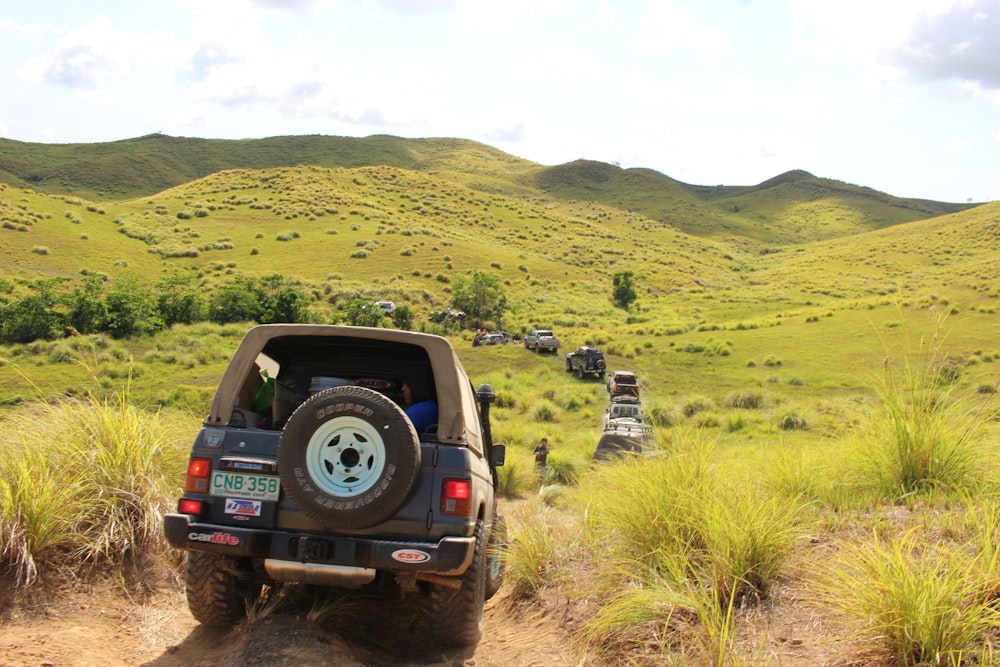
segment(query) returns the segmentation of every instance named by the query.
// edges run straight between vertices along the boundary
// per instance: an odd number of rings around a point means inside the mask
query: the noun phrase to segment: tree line
[[[314,298],[294,281],[278,274],[255,277],[235,277],[209,290],[204,280],[195,273],[179,273],[164,277],[152,285],[147,285],[132,275],[110,283],[106,277],[87,273],[79,282],[66,278],[53,278],[16,282],[0,278],[0,343],[11,344],[53,339],[64,335],[106,333],[115,338],[129,338],[150,335],[173,325],[208,321],[220,324],[244,322],[269,323],[340,323],[357,326],[387,326],[408,330],[413,328],[413,313],[407,305],[399,305],[390,317],[370,299],[351,298],[329,316],[324,317],[310,308]],[[450,307],[463,314],[459,326],[501,328],[509,306],[503,285],[497,276],[476,271],[452,280]],[[632,271],[614,274],[612,298],[616,305],[628,311],[638,298]],[[455,323],[445,319],[444,325]]]
[[[312,299],[307,291],[278,273],[259,277],[235,277],[209,291],[204,280],[194,273],[182,273],[164,277],[152,285],[145,284],[136,277],[126,277],[111,283],[103,276],[89,273],[77,282],[66,278],[52,278],[23,282],[19,290],[12,280],[0,279],[0,343],[11,344],[53,339],[64,335],[106,333],[115,338],[129,338],[150,335],[176,324],[189,324],[206,321],[222,324],[253,321],[259,323],[302,323],[322,321],[360,326],[385,326],[388,320],[398,329],[412,329],[413,315],[408,305],[397,306],[391,317],[369,299],[351,298],[331,316],[323,317],[310,309]],[[471,322],[501,321],[508,304],[497,276],[474,272],[454,280],[452,305],[469,313]]]
[[[41,339],[47,340],[70,334],[107,333],[118,339],[149,335],[178,323],[189,324],[204,321],[223,323],[248,321],[267,322],[309,322],[309,295],[278,274],[254,278],[237,277],[209,292],[200,278],[193,274],[175,274],[163,278],[152,285],[146,285],[135,277],[126,277],[110,285],[103,276],[88,274],[76,283],[65,278],[41,279],[25,283],[20,297],[14,297],[15,284],[7,279],[0,282],[0,310],[0,343],[26,343]]]

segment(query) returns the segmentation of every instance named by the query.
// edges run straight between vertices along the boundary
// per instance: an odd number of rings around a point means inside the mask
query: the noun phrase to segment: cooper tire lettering
[[[400,407],[378,392],[359,386],[344,386],[327,389],[309,398],[290,416],[280,438],[278,450],[279,473],[289,500],[304,514],[332,529],[356,529],[377,525],[395,514],[405,502],[415,484],[420,466],[420,442],[412,424]]]

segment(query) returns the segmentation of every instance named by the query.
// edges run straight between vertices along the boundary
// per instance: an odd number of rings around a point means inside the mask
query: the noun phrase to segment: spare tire
[[[280,437],[278,451],[279,472],[283,488],[289,500],[307,516],[331,529],[359,529],[376,525],[388,519],[402,507],[415,484],[420,466],[420,445],[418,436],[411,422],[399,406],[378,392],[363,387],[347,386],[324,390],[305,401],[290,416]]]

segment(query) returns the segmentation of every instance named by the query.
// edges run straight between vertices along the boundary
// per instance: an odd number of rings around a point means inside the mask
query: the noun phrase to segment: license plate
[[[240,498],[268,501],[277,501],[280,493],[280,482],[278,476],[218,471],[212,473],[210,493],[214,496]]]

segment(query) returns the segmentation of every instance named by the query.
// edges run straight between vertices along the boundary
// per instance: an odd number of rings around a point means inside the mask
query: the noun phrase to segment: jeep
[[[447,338],[391,329],[305,324],[269,324],[250,328],[234,353],[216,389],[209,413],[194,440],[178,510],[163,517],[168,544],[186,551],[185,589],[189,608],[197,622],[215,627],[239,623],[264,586],[297,583],[346,588],[393,585],[403,594],[427,596],[428,633],[439,645],[470,646],[480,639],[485,600],[497,592],[502,580],[505,528],[496,505],[497,467],[503,464],[505,447],[492,441],[488,408],[495,397],[490,384],[474,389]],[[431,407],[436,419],[418,431],[403,405],[411,398]]]
[[[640,386],[634,372],[630,371],[615,371],[609,375],[607,382],[607,388],[610,398],[614,399],[615,397],[625,395],[630,395],[638,398],[640,394]]]
[[[652,446],[654,442],[652,428],[648,425],[629,420],[612,420],[606,424],[592,455],[592,463],[622,459],[632,456],[638,456],[647,453],[643,449]]]
[[[586,376],[591,375],[603,380],[605,373],[606,365],[603,353],[598,348],[587,345],[578,347],[574,352],[567,353],[566,358],[566,372],[574,372],[580,380]]]
[[[617,396],[612,399],[608,409],[605,413],[605,425],[609,424],[613,421],[631,421],[637,423],[643,423],[643,416],[640,402],[638,398],[634,396],[625,394]]]
[[[524,342],[525,349],[533,350],[537,353],[548,351],[557,354],[560,342],[551,330],[542,330],[536,329],[530,331],[525,335]]]

